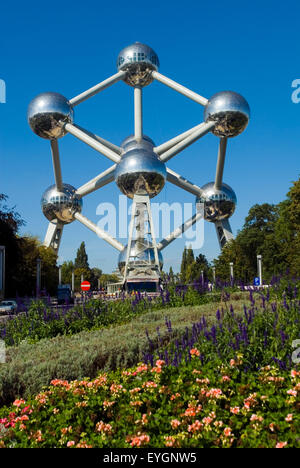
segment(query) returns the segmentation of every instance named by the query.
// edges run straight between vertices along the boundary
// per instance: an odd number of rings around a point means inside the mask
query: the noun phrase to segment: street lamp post
[[[262,275],[262,255],[257,255],[257,266],[258,274],[260,282],[260,286],[262,286],[263,282]]]
[[[230,267],[230,280],[232,286],[234,279],[233,263],[234,262],[231,262],[229,263]]]

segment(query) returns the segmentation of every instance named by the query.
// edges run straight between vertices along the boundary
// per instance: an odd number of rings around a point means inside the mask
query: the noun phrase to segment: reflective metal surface
[[[143,268],[149,265],[155,265],[155,258],[154,251],[152,245],[146,240],[133,240],[131,246],[131,250],[129,258],[129,267]],[[118,265],[121,274],[124,274],[126,262],[127,254],[127,245],[124,250],[119,254]],[[163,258],[161,252],[158,252],[158,258],[161,270],[163,267]]]
[[[155,197],[163,189],[166,179],[166,171],[165,164],[159,160],[156,154],[152,150],[137,146],[124,153],[116,168],[115,175],[115,180],[118,186],[123,193],[130,198],[133,198],[135,194],[138,195],[147,195],[151,198]]]
[[[41,200],[41,205],[43,213],[48,220],[54,223],[59,221],[65,224],[71,223],[74,219],[74,212],[81,212],[82,208],[82,201],[75,193],[76,189],[72,186],[68,184],[63,184],[63,191],[58,191],[55,185],[50,186],[44,193]]]
[[[151,74],[153,70],[157,71],[159,66],[159,60],[157,54],[148,46],[137,42],[123,49],[119,54],[117,61],[117,65],[118,71],[123,70],[128,73],[124,79],[126,83],[132,86],[145,86],[149,84],[153,81]]]
[[[149,136],[143,135],[142,140],[136,140],[135,135],[132,134],[124,139],[120,145],[123,151],[126,152],[132,149],[139,148],[149,149],[152,150],[152,149],[155,145],[153,141]]]
[[[232,188],[226,184],[223,183],[220,190],[216,190],[214,186],[214,182],[210,182],[202,187],[203,192],[202,196],[196,199],[196,203],[204,203],[204,219],[210,222],[221,221],[230,217],[231,217],[235,210],[237,199],[236,195]]]
[[[29,104],[27,116],[29,124],[34,133],[43,138],[48,139],[55,139],[64,136],[66,133],[58,122],[69,123],[73,123],[73,118],[74,114],[73,109],[67,98],[58,93],[50,92],[43,93],[35,97]]]
[[[250,109],[248,103],[240,94],[230,91],[224,91],[214,94],[209,100],[204,112],[204,118],[206,122],[211,121],[217,122],[217,124],[212,131],[215,135],[221,137],[221,136],[232,137],[236,136],[243,132],[248,124],[250,116]]]

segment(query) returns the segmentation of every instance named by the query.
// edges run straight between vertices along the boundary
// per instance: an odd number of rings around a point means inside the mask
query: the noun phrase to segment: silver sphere
[[[221,186],[220,190],[216,190],[214,186],[214,182],[210,182],[202,187],[203,192],[202,196],[196,199],[196,203],[204,203],[204,219],[210,222],[221,221],[230,217],[233,215],[237,202],[237,198],[235,193],[231,187],[224,183]]]
[[[117,65],[118,71],[122,70],[127,72],[126,76],[124,80],[128,85],[135,86],[139,86],[143,87],[150,84],[153,80],[152,75],[153,70],[157,71],[159,66],[159,60],[157,54],[148,46],[137,42],[123,49],[119,54],[117,61]]]
[[[141,241],[137,240],[133,240],[131,244],[131,249],[129,259],[129,267],[139,267],[145,265],[146,268],[150,264],[155,266],[155,258],[153,246],[147,240]],[[118,265],[120,273],[124,274],[126,262],[127,254],[127,246],[119,253]],[[163,267],[163,259],[162,255],[160,251],[158,251],[158,257],[159,263],[161,270]],[[149,246],[145,250],[145,244]]]
[[[118,164],[115,173],[115,181],[119,188],[127,197],[132,198],[136,195],[147,195],[151,198],[155,197],[164,187],[166,179],[166,169],[165,165],[152,150],[152,146],[149,141],[144,144],[142,142],[134,143],[131,141],[127,142],[130,149],[123,154],[121,160]]]
[[[46,92],[35,97],[29,104],[27,116],[29,124],[34,133],[43,138],[48,139],[58,139],[66,134],[60,123],[73,123],[74,112],[69,100],[60,94],[52,92]]]
[[[136,140],[135,136],[134,135],[130,135],[123,140],[120,146],[124,152],[126,152],[132,149],[140,148],[152,150],[155,145],[155,144],[151,138],[145,135],[144,134],[141,140]]]
[[[64,224],[68,224],[75,220],[74,214],[77,212],[81,213],[82,207],[82,201],[75,193],[76,189],[72,186],[68,184],[63,184],[63,187],[61,191],[58,191],[55,185],[50,186],[44,193],[41,200],[41,205],[43,213],[47,219],[51,222],[55,223],[58,221]]]
[[[240,94],[230,91],[223,91],[212,96],[205,107],[204,118],[206,122],[213,121],[217,123],[212,131],[216,136],[223,137],[233,137],[238,135],[244,131],[248,124],[250,116],[250,109],[248,103]]]

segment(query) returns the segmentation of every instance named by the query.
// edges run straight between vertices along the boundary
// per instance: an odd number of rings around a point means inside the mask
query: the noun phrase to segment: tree
[[[294,275],[299,274],[300,268],[300,179],[293,184],[287,195],[287,198],[277,205],[272,205],[265,203],[260,205],[256,204],[250,210],[243,227],[235,239],[229,242],[223,249],[218,259],[214,261],[216,269],[217,276],[223,279],[229,279],[229,261],[234,263],[234,276],[247,282],[252,282],[254,277],[257,276],[257,255],[261,254],[263,258],[263,276],[265,281],[269,281],[273,275],[284,274],[288,270]]]
[[[61,266],[62,283],[65,284],[72,284],[72,273],[74,270],[74,265],[73,261],[65,261]]]
[[[187,266],[187,250],[185,246],[182,256],[182,257],[180,273],[181,282],[184,283],[185,283],[186,272]]]
[[[77,253],[74,264],[75,269],[82,268],[88,270],[89,270],[88,256],[86,252],[85,246],[85,242],[83,241],[77,251]]]

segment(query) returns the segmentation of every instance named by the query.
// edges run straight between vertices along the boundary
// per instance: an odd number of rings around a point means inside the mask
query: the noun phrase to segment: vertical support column
[[[234,266],[233,262],[231,262],[229,263],[230,269],[230,279],[231,285],[233,285],[234,277],[233,264]]]
[[[73,269],[72,271],[72,292],[73,296],[75,292],[75,273]]]
[[[205,271],[201,270],[201,276],[202,286],[204,283],[204,272]]]
[[[216,280],[216,271],[215,267],[212,267],[213,277],[213,283],[215,286]]]
[[[220,190],[222,185],[224,167],[226,151],[227,143],[227,138],[225,137],[221,137],[220,139],[217,164],[215,179],[215,185],[214,185],[216,190]]]
[[[135,220],[136,212],[136,195],[133,200],[131,218],[129,229],[129,234],[127,248],[126,256],[126,260],[124,274],[124,282],[125,282],[127,277],[128,271],[128,266],[131,249]]]
[[[37,258],[36,263],[37,261],[36,270],[36,297],[38,297],[40,296],[41,286],[41,262],[42,262],[40,258]]]
[[[138,86],[137,85],[134,89],[134,119],[135,130],[134,132],[136,141],[137,140],[141,140],[142,138],[143,132],[143,128],[142,107],[142,88]]]
[[[98,284],[97,282],[98,286],[98,291],[100,291],[100,278],[98,278]]]
[[[257,255],[257,266],[258,274],[260,282],[260,286],[264,285],[263,284],[262,271],[262,255]]]
[[[153,221],[152,216],[151,208],[149,196],[147,198],[147,208],[149,220],[150,227],[150,231],[151,239],[154,251],[155,263],[158,270],[160,273],[160,266],[159,262],[157,245],[156,240],[155,234]]]
[[[234,238],[228,218],[224,220],[215,222],[215,227],[220,247],[221,250],[225,245],[229,241]]]

